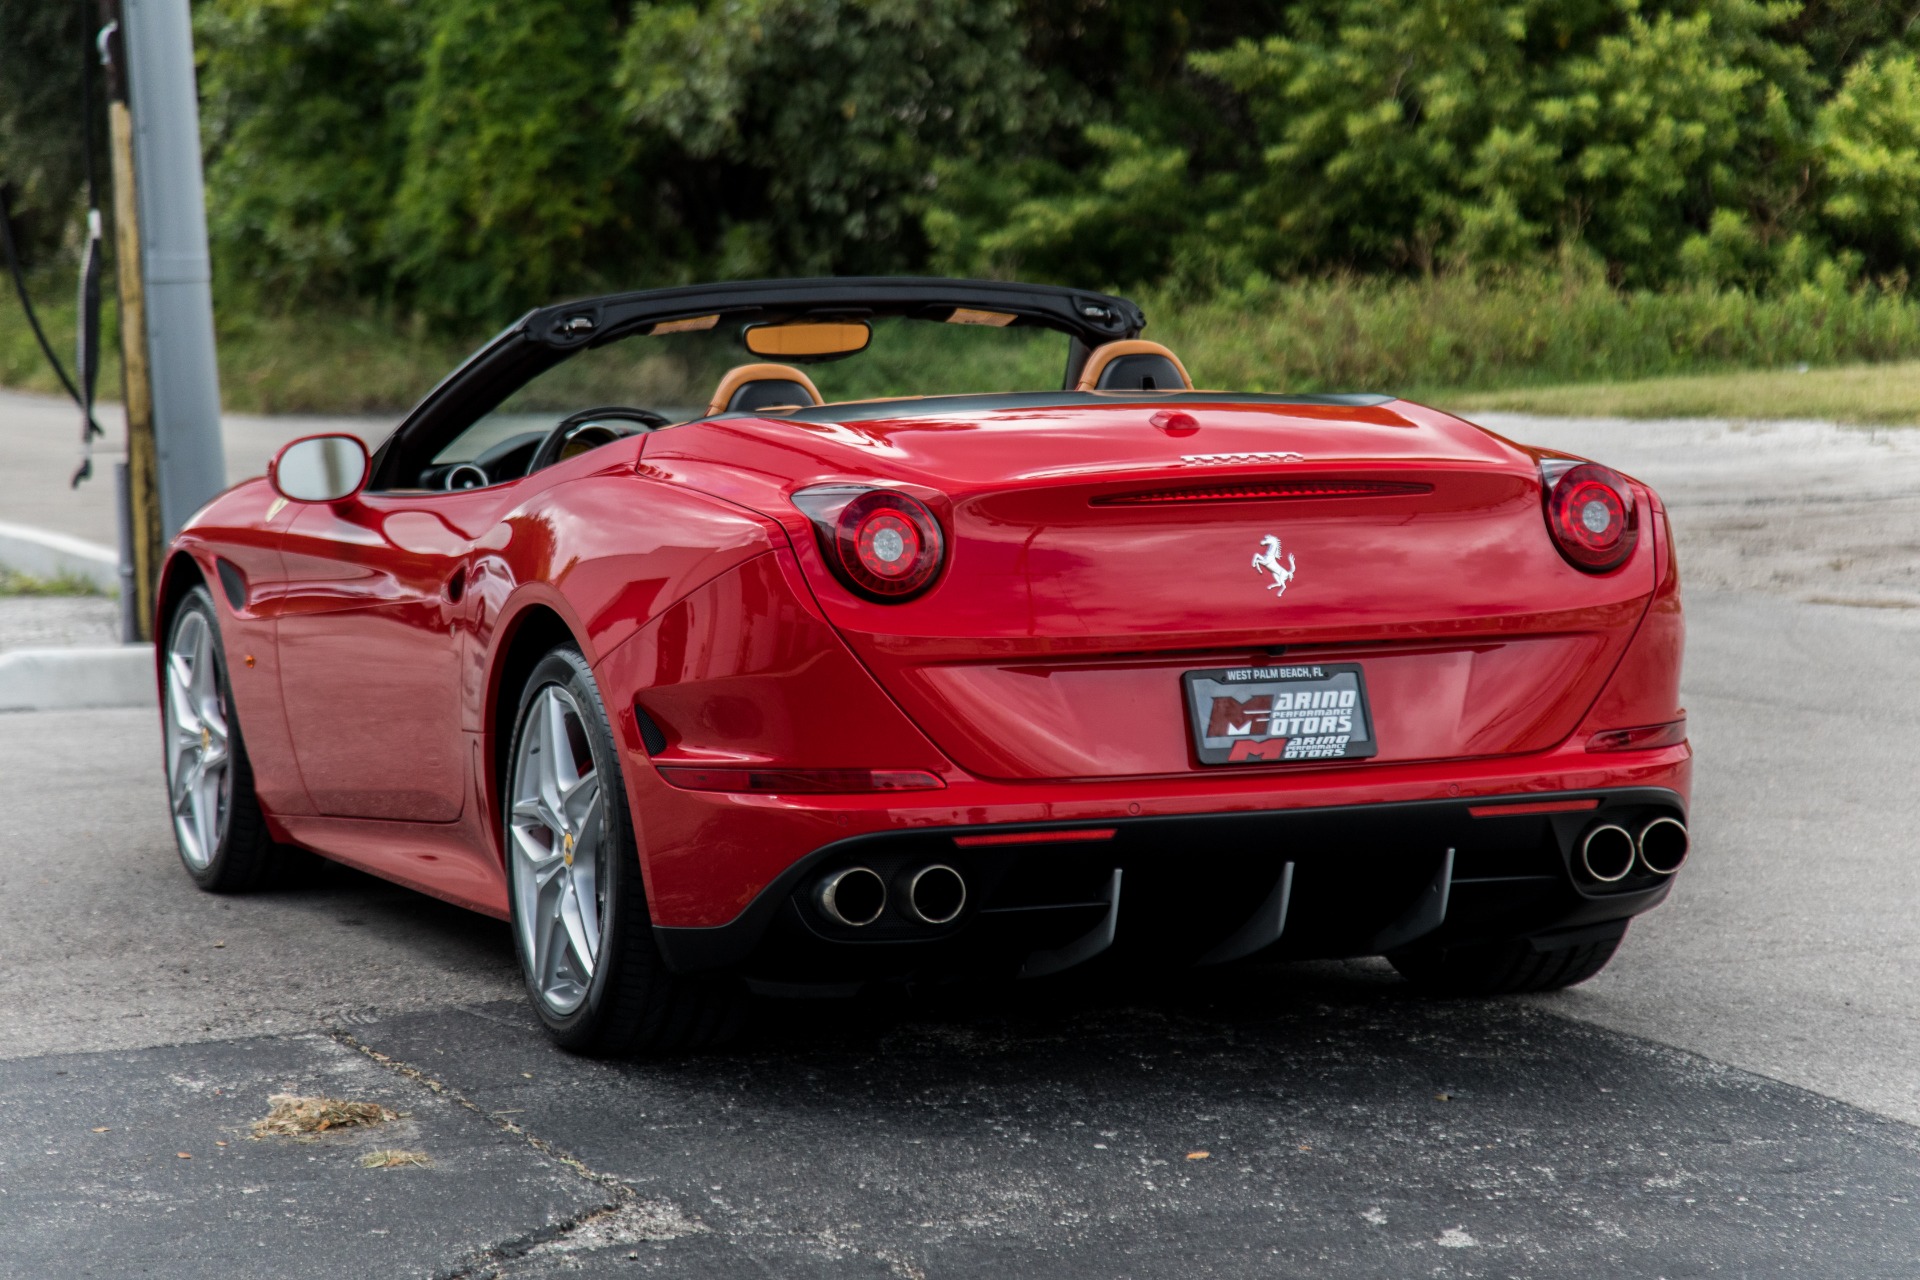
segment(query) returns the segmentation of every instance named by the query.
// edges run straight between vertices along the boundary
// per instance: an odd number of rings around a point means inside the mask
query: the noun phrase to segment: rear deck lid
[[[1186,671],[1310,659],[1361,663],[1378,733],[1378,761],[1461,757],[1540,749],[1569,733],[1628,640],[1654,584],[1649,539],[1620,570],[1595,576],[1569,566],[1549,541],[1535,458],[1503,440],[1449,416],[1408,404],[1209,403],[1183,398],[944,414],[938,411],[856,422],[725,420],[661,433],[649,441],[644,462],[764,510],[787,525],[825,613],[909,714],[961,767],[990,778],[1105,777],[1203,770],[1181,694]],[[813,484],[886,484],[926,498],[948,535],[947,563],[931,590],[906,604],[866,601],[834,579],[790,493]]]

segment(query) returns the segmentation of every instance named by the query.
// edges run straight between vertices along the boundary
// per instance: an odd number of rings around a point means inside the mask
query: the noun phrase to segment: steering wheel
[[[566,446],[578,440],[591,448],[634,434],[633,429],[624,431],[603,427],[597,432],[594,427],[609,420],[635,423],[640,429],[651,429],[668,425],[671,419],[650,410],[623,406],[602,406],[573,413],[561,420],[541,442],[530,459],[525,474],[530,475],[560,460]]]

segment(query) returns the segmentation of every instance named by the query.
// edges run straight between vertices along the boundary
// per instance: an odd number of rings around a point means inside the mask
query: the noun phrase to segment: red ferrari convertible
[[[1449,415],[1388,396],[1201,392],[1130,301],[1080,290],[934,278],[730,283],[607,296],[530,312],[449,375],[371,455],[351,436],[308,437],[198,513],[165,562],[156,623],[171,812],[186,870],[214,892],[257,885],[293,845],[511,922],[534,1009],[562,1045],[601,1052],[707,1044],[735,1025],[746,992],[827,994],[874,982],[1044,975],[1093,964],[1209,965],[1247,957],[1386,956],[1409,980],[1436,991],[1486,993],[1558,988],[1594,975],[1686,859],[1690,752],[1677,696],[1684,630],[1671,535],[1657,494],[1602,465],[1515,444]]]

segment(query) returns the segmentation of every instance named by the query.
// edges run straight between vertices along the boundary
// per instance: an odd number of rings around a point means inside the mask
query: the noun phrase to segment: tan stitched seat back
[[[755,363],[734,367],[722,377],[707,409],[708,416],[731,411],[752,411],[772,407],[819,405],[824,402],[816,387],[802,370],[788,365],[768,363]]]
[[[1171,391],[1192,390],[1193,384],[1179,358],[1168,348],[1158,343],[1141,340],[1122,340],[1101,345],[1092,351],[1076,387],[1080,391]]]

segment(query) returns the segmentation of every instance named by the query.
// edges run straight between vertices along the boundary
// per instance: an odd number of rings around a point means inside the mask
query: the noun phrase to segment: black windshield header
[[[544,346],[565,349],[626,337],[658,325],[717,315],[720,323],[777,322],[808,316],[903,317],[945,321],[957,311],[998,312],[1016,317],[1015,323],[1045,327],[1070,335],[1090,347],[1139,335],[1146,323],[1141,309],[1130,300],[1100,293],[1020,283],[916,277],[857,277],[736,282],[690,286],[602,296],[543,308],[528,314],[514,329]]]

